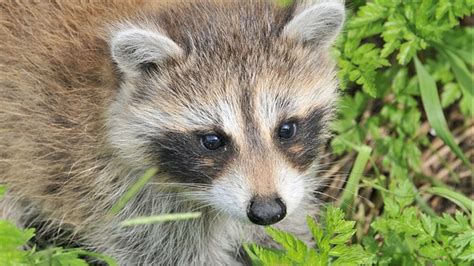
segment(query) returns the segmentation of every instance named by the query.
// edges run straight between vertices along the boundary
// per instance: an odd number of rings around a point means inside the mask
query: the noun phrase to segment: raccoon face
[[[254,22],[263,24],[259,30],[234,29],[232,34],[227,35],[207,24],[206,35],[195,37],[188,52],[157,28],[126,25],[115,31],[110,42],[112,56],[123,76],[119,94],[111,106],[108,116],[109,139],[125,162],[141,167],[156,166],[174,182],[185,184],[199,184],[204,188],[198,199],[231,217],[261,225],[277,223],[307,202],[318,183],[315,173],[317,168],[318,151],[327,134],[326,130],[336,92],[333,65],[328,57],[328,48],[340,29],[344,18],[343,4],[324,2],[304,8],[295,8],[294,14],[277,30],[265,26],[273,21]],[[238,26],[227,25],[228,30]]]

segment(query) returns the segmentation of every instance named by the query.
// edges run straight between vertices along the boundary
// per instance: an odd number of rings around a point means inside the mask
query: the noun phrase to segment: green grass
[[[202,216],[200,212],[192,212],[190,213],[183,213],[165,214],[153,216],[142,217],[138,217],[124,221],[120,224],[123,226],[132,226],[139,225],[156,223],[160,223],[172,221],[178,221],[192,219],[196,219]]]

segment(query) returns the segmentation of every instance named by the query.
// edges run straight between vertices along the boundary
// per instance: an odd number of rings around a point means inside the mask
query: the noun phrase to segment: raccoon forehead
[[[155,124],[159,123],[162,128],[167,130],[190,131],[196,130],[203,131],[219,128],[230,134],[238,134],[241,128],[246,127],[250,123],[254,123],[263,127],[272,128],[282,119],[294,117],[304,117],[312,110],[318,108],[330,108],[334,99],[336,83],[331,80],[309,84],[310,88],[299,86],[277,87],[281,85],[263,82],[253,89],[238,86],[234,91],[215,91],[209,95],[198,94],[194,97],[190,96],[186,99],[180,98],[161,97],[158,94],[157,99],[144,104],[135,105],[132,109],[138,116],[150,121]],[[208,90],[214,90],[210,86]]]
[[[258,78],[254,77],[252,81],[244,81],[234,78],[219,82],[209,82],[205,84],[190,84],[177,89],[173,88],[163,89],[163,84],[154,84],[150,90],[160,85],[159,92],[147,93],[140,87],[141,93],[146,94],[145,98],[132,104],[132,113],[136,113],[138,117],[149,122],[151,127],[160,127],[159,131],[211,131],[216,128],[220,129],[230,135],[242,135],[242,129],[254,124],[269,130],[275,127],[282,119],[294,117],[304,117],[312,110],[318,108],[330,108],[336,93],[336,83],[330,73],[321,72],[312,78],[302,77],[292,78],[293,80],[267,75]]]

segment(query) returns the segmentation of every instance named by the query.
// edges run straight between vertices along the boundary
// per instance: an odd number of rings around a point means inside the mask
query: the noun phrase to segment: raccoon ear
[[[300,41],[326,47],[330,46],[340,31],[344,21],[345,15],[345,11],[343,1],[329,1],[320,0],[310,6],[307,3],[303,5],[296,9],[296,14],[284,27],[282,35],[288,38],[300,40]]]
[[[126,74],[133,75],[138,74],[142,71],[146,70],[149,66],[156,67],[163,63],[168,59],[174,57],[178,57],[183,54],[183,50],[172,40],[159,32],[136,28],[130,28],[121,30],[115,32],[112,36],[110,43],[111,54],[113,59],[117,64],[120,70]]]

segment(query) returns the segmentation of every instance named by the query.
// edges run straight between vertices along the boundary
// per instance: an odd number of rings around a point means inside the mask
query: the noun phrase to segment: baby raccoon
[[[304,216],[316,213],[317,204],[312,194],[322,180],[316,176],[321,147],[328,135],[327,126],[332,116],[337,84],[329,49],[344,21],[344,5],[339,1],[310,0],[293,2],[272,0],[120,1],[4,1],[0,2],[0,182],[10,189],[0,204],[0,217],[15,220],[19,226],[38,226],[39,236],[48,236],[50,240],[65,238],[84,247],[113,256],[122,265],[231,265],[244,263],[240,249],[243,242],[272,244],[263,231],[263,225],[274,225],[311,242]],[[130,227],[121,227],[119,222],[133,217],[193,211],[203,212],[199,219]],[[149,167],[157,167],[159,173],[115,217],[109,217],[110,209]]]

